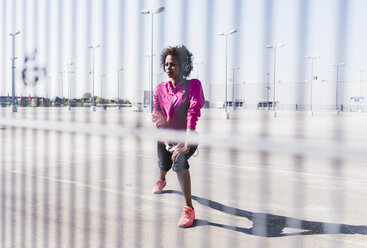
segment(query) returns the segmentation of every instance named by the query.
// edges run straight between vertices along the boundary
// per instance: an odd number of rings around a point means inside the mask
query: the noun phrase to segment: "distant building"
[[[150,96],[149,98],[150,92],[151,91],[145,90],[135,90],[133,95],[132,106],[135,111],[143,111],[143,108],[150,105],[150,100],[149,102]]]

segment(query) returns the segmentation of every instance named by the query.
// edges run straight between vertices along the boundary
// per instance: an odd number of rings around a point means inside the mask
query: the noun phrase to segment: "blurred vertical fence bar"
[[[92,0],[85,0],[85,15],[86,17],[84,26],[87,44],[85,46],[85,50],[87,50],[86,60],[86,72],[89,74],[85,83],[85,88],[89,92],[93,92],[92,85],[92,70],[94,70],[93,65],[91,59],[94,59],[95,54],[92,55],[92,49],[87,48],[90,46],[94,46],[98,45],[92,41]],[[84,211],[83,218],[83,228],[84,232],[83,239],[83,247],[87,248],[91,246],[91,237],[90,233],[91,221],[91,196],[90,187],[86,187],[82,190],[84,191],[83,200]],[[91,158],[92,151],[91,150],[91,145],[92,139],[91,135],[88,133],[84,135],[85,149],[84,165],[82,182],[86,185],[91,185],[91,168],[94,164]],[[83,119],[84,123],[91,123],[91,117],[90,112],[86,111]],[[93,107],[93,101],[92,99],[90,111],[92,111]]]
[[[135,197],[134,202],[135,209],[134,214],[134,222],[133,243],[135,247],[143,247],[144,241],[144,229],[142,225],[143,210],[142,205],[142,199],[139,197]],[[136,194],[140,195],[142,192],[141,186],[143,186],[142,176],[144,172],[142,170],[142,159],[140,155],[142,150],[142,144],[141,140],[138,136],[131,145],[136,147],[135,153],[134,174],[134,185],[136,185]],[[146,45],[147,43],[143,40],[150,40],[147,35],[145,35],[144,31],[148,32],[144,27],[144,20],[148,17],[144,15],[139,15],[141,16],[137,16],[137,32],[135,33],[139,50],[138,48],[136,55],[140,58],[143,58],[144,54],[144,46],[150,50]],[[136,77],[137,81],[135,82],[136,86],[134,88],[139,90],[143,89],[143,75],[138,72]],[[136,7],[135,11],[139,12],[147,7],[144,0],[139,0]],[[142,126],[142,121],[141,117],[136,116],[134,125],[137,130]],[[136,68],[140,68],[140,63],[136,60]],[[121,211],[129,211],[124,206]],[[150,6],[150,12],[155,11]],[[151,75],[153,75],[153,71],[150,71]],[[151,65],[151,70],[154,68]],[[151,14],[153,19],[155,17]],[[154,33],[150,34],[154,36]],[[154,56],[151,53],[150,56]],[[153,30],[149,31],[153,32]],[[151,100],[151,96],[149,99]]]
[[[6,209],[7,205],[6,196],[6,175],[7,174],[2,171],[1,176],[1,244],[4,248],[6,245],[6,240],[7,242],[6,235],[7,228],[6,225]],[[6,163],[6,153],[5,148],[7,147],[3,144],[5,143],[0,143],[1,147],[1,168],[4,168]],[[5,139],[6,132],[3,131],[8,127],[4,126],[1,126],[1,132],[2,140],[6,140]],[[5,117],[5,113],[3,111],[2,116],[3,119]]]
[[[34,127],[31,131],[32,134],[31,137],[32,142],[30,143],[34,150],[33,151],[31,157],[30,165],[31,169],[32,176],[31,183],[31,196],[32,194],[31,203],[31,226],[32,224],[31,240],[33,245],[37,244],[41,235],[39,228],[39,222],[38,220],[43,217],[40,214],[39,203],[41,199],[39,192],[40,192],[40,182],[36,176],[40,174],[39,170],[37,154],[45,152],[39,149],[40,145],[38,139],[41,131]],[[39,16],[39,10],[40,6],[39,4],[39,0],[33,0],[32,4],[33,6],[33,43],[35,54],[35,62],[40,63],[39,53],[41,49],[40,48],[40,44],[39,31],[40,27]],[[34,96],[40,97],[39,90],[41,89],[40,84],[41,80],[39,81],[35,80],[34,92]],[[39,114],[37,110],[33,110],[31,119],[35,120],[39,118]]]
[[[216,3],[209,0],[206,0],[205,3],[206,8],[204,14],[205,18],[203,28],[205,30],[204,43],[208,45],[205,46],[204,56],[208,59],[204,62],[206,67],[205,72],[206,83],[202,81],[204,80],[199,79],[202,83],[205,96],[206,99],[210,99],[211,91],[210,82],[212,78],[213,64],[213,44],[212,39],[214,39],[215,31],[213,26],[214,18],[214,10]],[[208,165],[213,161],[210,149],[205,152],[205,147],[201,147],[199,143],[199,152],[202,151],[203,160],[208,164],[200,169],[201,175],[207,175],[204,177],[207,183],[203,183],[201,190],[206,193],[206,198],[202,199],[202,204],[209,206],[210,200],[212,195],[211,182],[213,171],[208,169]],[[201,247],[210,247],[209,240],[210,234],[208,229],[201,229]],[[210,132],[212,127],[211,122],[206,122],[203,126],[205,131]],[[202,213],[202,218],[209,221],[211,216],[210,211]],[[194,189],[191,193],[195,194]]]
[[[45,52],[44,56],[47,67],[46,68],[46,84],[44,85],[44,89],[46,93],[46,98],[44,98],[43,103],[47,108],[45,111],[45,120],[49,120],[49,111],[48,107],[52,106],[48,98],[51,86],[50,84],[52,79],[51,75],[51,66],[49,66],[51,62],[50,39],[51,34],[50,24],[51,20],[50,16],[51,8],[50,1],[46,1],[44,4],[44,11],[45,20],[43,32],[45,33],[44,42],[45,40]],[[43,247],[45,248],[49,247],[50,229],[50,191],[50,183],[48,180],[44,180],[42,184],[43,196],[43,200],[42,209],[44,213],[44,218],[43,228],[41,229],[43,238]],[[46,129],[43,133],[44,135],[43,144],[42,148],[45,154],[43,162],[46,165],[50,165],[50,155],[51,149],[47,145],[50,140],[49,136],[50,132]],[[43,167],[42,173],[45,177],[49,177],[49,166],[45,166]],[[55,77],[54,80],[58,80]]]
[[[64,76],[65,72],[64,67],[64,54],[66,50],[64,47],[65,38],[64,25],[65,18],[64,17],[65,10],[64,6],[65,4],[63,0],[59,0],[57,3],[57,44],[57,70],[62,73],[61,76],[62,77],[61,84],[61,95],[62,101],[61,106],[64,106]],[[63,197],[64,191],[62,187],[62,183],[58,181],[55,188],[56,205],[54,210],[56,214],[56,228],[54,229],[55,233],[56,247],[61,248],[65,241],[64,237],[65,233],[65,229],[61,228],[65,217],[63,212],[65,204]],[[62,180],[64,176],[64,163],[62,162],[64,159],[65,146],[63,144],[64,140],[62,131],[58,131],[56,138],[58,147],[56,157],[57,155],[56,172],[56,179]],[[57,120],[61,122],[65,120],[64,119],[62,113],[61,107],[58,111]]]
[[[269,170],[269,158],[271,158],[271,154],[266,151],[259,151],[258,156],[259,161],[260,165],[261,177],[258,178],[258,207],[262,214],[255,215],[254,220],[253,233],[261,237],[266,237],[268,234],[267,220],[268,218],[267,214],[265,214],[269,212],[269,203],[270,187],[269,183],[270,179]],[[266,79],[265,73],[269,71],[270,66],[269,65],[272,57],[265,47],[268,44],[275,46],[278,42],[273,31],[274,29],[274,14],[275,2],[270,0],[265,0],[262,2],[263,6],[263,28],[262,33],[263,37],[263,50],[262,71],[262,75],[260,78]],[[268,119],[269,117],[267,115],[263,115],[263,120],[260,125],[261,125],[262,135],[267,136],[269,132]],[[257,243],[257,247],[268,247],[267,239],[258,239]],[[274,87],[272,90],[275,91]]]
[[[1,8],[2,8],[1,13],[2,20],[1,29],[1,34],[4,38],[2,39],[1,46],[1,57],[4,58],[6,57],[6,52],[8,39],[5,37],[7,37],[6,22],[6,16],[7,10],[6,12],[7,5],[7,1],[2,1]],[[6,63],[6,59],[1,59],[1,66],[0,70],[1,74],[0,77],[3,83],[4,82],[6,81],[6,72],[7,68]],[[5,89],[5,85],[1,85],[0,90],[2,96]]]
[[[107,13],[109,4],[108,2],[100,1],[99,4],[101,4],[100,9],[101,20],[102,22],[100,33],[101,35],[100,39],[101,41],[101,63],[100,69],[101,73],[99,79],[100,77],[100,104],[102,111],[99,122],[105,125],[106,114],[105,116],[103,97],[103,90],[105,87],[104,79],[107,78],[106,73],[106,63],[108,60],[108,53],[109,47],[108,42],[109,30],[108,13]],[[100,232],[99,241],[99,247],[106,247],[107,231],[107,216],[108,202],[107,195],[105,191],[101,190],[99,196],[99,234]],[[98,152],[102,153],[98,162],[99,166],[99,185],[101,189],[106,189],[106,170],[111,167],[109,163],[109,156],[102,156],[107,153],[106,146],[106,138],[103,134],[98,140]]]
[[[73,0],[68,3],[71,8],[70,18],[71,20],[69,24],[70,42],[69,52],[70,56],[68,70],[68,99],[69,109],[71,112],[70,104],[72,99],[74,99],[73,95],[75,87],[75,83],[78,83],[72,78],[81,78],[77,76],[77,71],[80,67],[76,60],[76,43],[77,45],[80,37],[77,33],[78,22],[77,15],[77,7],[78,1],[73,1]],[[69,211],[69,231],[68,244],[72,247],[77,247],[76,242],[76,228],[78,217],[76,211],[78,191],[76,189],[75,184],[71,183],[69,189],[68,205]],[[76,169],[78,161],[77,158],[77,141],[76,137],[78,134],[73,131],[70,135],[68,142],[69,144],[70,153],[68,153],[70,157],[70,164],[64,166],[69,168],[69,172],[68,179],[73,182],[78,181]],[[72,126],[76,121],[76,114],[73,110],[70,114],[70,119]]]
[[[335,223],[340,223],[343,219],[343,213],[344,205],[343,207],[344,191],[344,181],[339,178],[343,178],[344,162],[342,158],[331,159],[331,172],[332,178],[329,182],[331,187],[329,192],[330,200],[330,220]],[[338,12],[335,25],[336,35],[336,40],[337,42],[335,54],[336,54],[335,61],[336,64],[340,63],[344,63],[348,53],[348,30],[347,28],[349,20],[348,15],[350,1],[338,0],[336,8]],[[344,139],[344,125],[342,120],[335,121],[333,126],[334,140],[337,144]],[[326,233],[340,233],[341,229],[341,225],[332,225],[324,224],[323,227]],[[336,238],[330,241],[329,247],[342,247]],[[342,86],[336,98],[343,99],[344,86]],[[340,78],[343,79],[345,75],[341,69]],[[337,111],[340,106],[336,106]],[[336,152],[339,150],[337,145]],[[337,83],[335,87],[339,87]]]
[[[304,218],[303,207],[305,202],[304,199],[304,181],[302,175],[304,168],[304,158],[302,155],[294,154],[292,160],[294,164],[291,183],[293,189],[291,193],[293,201],[292,202],[292,216],[297,216],[299,219],[287,219],[287,225],[297,229],[302,229],[302,223],[300,219]],[[297,69],[296,73],[298,78],[305,78],[305,65],[306,65],[304,57],[308,55],[308,43],[310,35],[309,29],[309,1],[298,0],[297,29],[297,52],[294,60],[297,61]],[[302,84],[298,84],[295,93],[301,103],[306,97],[305,95],[307,91],[308,87]],[[296,135],[300,137],[304,137],[304,133],[303,126],[299,126],[295,125],[294,128]],[[289,245],[295,247],[302,243],[302,238],[301,237],[292,240]],[[296,115],[294,122],[304,123],[306,115]]]
[[[118,64],[115,69],[122,68],[126,71],[126,66],[125,66],[127,59],[125,59],[126,50],[124,49],[126,44],[124,34],[127,33],[127,20],[126,16],[127,12],[126,3],[125,1],[119,1],[118,9],[117,9],[119,18],[118,19],[118,29],[113,32],[118,32],[118,49],[117,47],[118,55]],[[126,212],[124,206],[124,202],[122,194],[116,194],[116,203],[115,207],[116,215],[116,230],[114,234],[115,236],[115,247],[123,247],[123,234],[125,230],[123,223],[124,216],[126,216]],[[122,148],[127,142],[122,138],[119,139],[117,139],[117,145],[115,150],[116,154],[116,172],[115,179],[117,183],[117,189],[119,192],[123,192],[124,182],[125,182],[123,178],[124,172],[124,165],[128,161],[125,157],[125,153]],[[121,93],[125,93],[124,79],[123,82],[118,81],[119,86],[117,90],[118,97]],[[125,123],[123,115],[119,114],[117,118],[117,125],[122,127]],[[118,75],[118,79],[126,78]],[[119,107],[117,111],[122,111]],[[121,73],[118,70],[117,73]]]
[[[238,168],[245,164],[241,161],[238,156],[240,151],[234,148],[230,152],[230,164],[235,166],[230,170],[229,177],[230,177],[228,181],[233,189],[241,189],[240,184],[241,172]],[[241,13],[243,10],[244,1],[232,0],[231,6],[233,28],[241,32],[243,31],[244,15]],[[231,69],[238,67],[241,59],[241,55],[243,51],[244,44],[244,40],[241,39],[242,35],[237,35],[233,40],[232,44],[233,44],[232,62]],[[231,204],[234,204],[235,207],[229,208],[228,214],[235,217],[239,216],[239,211],[242,207],[239,201],[239,197],[241,190],[232,190],[230,193]],[[240,123],[237,117],[233,116],[230,128],[231,136],[235,136],[240,130]],[[238,247],[242,245],[238,238],[238,233],[234,232],[235,233],[234,237],[228,237],[227,243],[226,247]],[[234,231],[236,230],[240,223],[237,218],[232,217],[231,228]],[[232,106],[236,101],[234,88],[236,82],[234,77],[232,77],[232,89],[233,95],[232,102]],[[238,80],[239,85],[243,83],[239,80]],[[237,108],[235,105],[233,109]]]
[[[16,206],[16,197],[15,190],[16,182],[16,178],[14,174],[13,173],[10,177],[10,189],[11,187],[10,194],[11,194],[9,198],[10,200],[10,210],[11,208],[10,217],[10,223],[14,223],[15,224],[10,227],[10,237],[11,245],[14,246],[15,244],[16,224],[16,210],[15,212]],[[8,147],[11,149],[10,156],[10,160],[9,160],[11,165],[10,169],[13,171],[16,167],[15,161],[16,153],[15,147],[16,143],[16,141],[12,139],[11,141],[11,145]],[[16,1],[12,1],[12,8],[11,12],[12,14],[12,18],[11,33],[17,32],[16,29],[16,20],[17,6]],[[13,126],[11,129],[11,137],[15,137],[15,129]],[[15,47],[11,50],[15,51]],[[15,70],[15,67],[11,69]],[[13,92],[10,93],[13,95]]]

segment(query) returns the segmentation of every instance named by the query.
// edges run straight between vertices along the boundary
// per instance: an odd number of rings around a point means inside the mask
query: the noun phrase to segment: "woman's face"
[[[180,71],[178,62],[176,58],[171,55],[167,55],[165,61],[164,69],[167,74],[169,78],[173,79],[177,79],[180,75]]]

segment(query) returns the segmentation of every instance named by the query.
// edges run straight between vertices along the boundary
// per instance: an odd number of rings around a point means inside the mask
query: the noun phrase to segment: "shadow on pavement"
[[[200,204],[225,213],[241,217],[244,217],[253,222],[253,226],[250,228],[246,228],[211,222],[200,219],[195,220],[194,226],[204,226],[209,225],[227,229],[247,234],[266,237],[276,237],[291,236],[304,235],[327,234],[360,234],[367,235],[367,226],[358,226],[342,224],[330,223],[304,220],[277,215],[262,213],[256,213],[224,205],[218,202],[199,197],[193,195],[192,199],[196,201]],[[165,190],[161,193],[170,193],[182,195],[181,191],[173,190]],[[298,232],[283,233],[284,228],[290,228],[298,230],[300,231]],[[263,227],[265,222],[266,230]]]

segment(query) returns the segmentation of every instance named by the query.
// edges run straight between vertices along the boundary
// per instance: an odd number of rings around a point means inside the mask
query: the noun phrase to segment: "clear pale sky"
[[[245,81],[247,89],[256,91],[247,98],[255,102],[265,97],[262,85],[268,81],[266,74],[269,71],[269,81],[273,83],[273,50],[264,48],[266,44],[283,43],[285,46],[277,50],[276,78],[283,86],[279,95],[296,95],[293,88],[284,86],[310,80],[310,61],[304,59],[304,55],[322,55],[314,64],[314,73],[320,82],[330,85],[321,96],[330,94],[328,101],[332,101],[332,84],[336,79],[336,70],[330,63],[347,63],[340,71],[339,78],[342,88],[348,88],[343,99],[359,94],[361,77],[365,82],[367,78],[367,33],[365,29],[367,21],[367,0],[276,0],[130,0],[121,1],[117,0],[62,0],[58,1],[42,0],[2,0],[0,8],[0,33],[1,37],[0,54],[0,85],[1,95],[11,94],[11,38],[8,33],[20,31],[20,35],[16,36],[16,95],[61,96],[61,82],[64,81],[63,96],[68,96],[68,74],[59,72],[68,70],[67,63],[73,62],[71,78],[71,97],[81,97],[83,93],[92,91],[92,77],[89,73],[92,68],[92,53],[88,46],[98,44],[102,46],[95,50],[95,94],[99,96],[101,89],[101,74],[105,74],[102,85],[104,97],[117,97],[117,68],[122,67],[120,97],[131,99],[135,90],[149,88],[149,68],[148,59],[145,55],[150,53],[150,16],[141,14],[140,9],[155,9],[161,6],[166,7],[164,12],[154,16],[154,83],[167,79],[165,75],[157,74],[161,71],[158,58],[163,48],[169,45],[185,44],[193,53],[196,61],[205,61],[200,65],[199,78],[203,83],[207,99],[221,94],[214,85],[224,85],[225,73],[225,38],[215,34],[237,28],[238,33],[228,36],[228,79],[232,78],[231,68],[235,66],[241,67],[236,76],[236,84],[242,85]],[[47,70],[47,75],[40,75],[40,80],[36,86],[24,85],[22,81],[22,71],[25,66],[24,57],[32,54],[37,49],[36,61],[27,64],[28,70],[36,65]],[[196,64],[191,77],[197,77]],[[362,92],[366,91],[367,87],[363,85]]]

